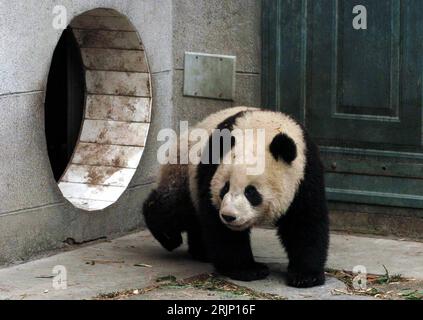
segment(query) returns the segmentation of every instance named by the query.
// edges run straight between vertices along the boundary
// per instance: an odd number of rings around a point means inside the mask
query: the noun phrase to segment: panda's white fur
[[[222,201],[219,195],[220,191],[230,178],[230,191],[225,197],[225,205],[233,207],[233,214],[241,218],[233,228],[235,230],[246,228],[259,224],[267,224],[274,223],[278,217],[287,210],[304,175],[305,159],[305,146],[303,134],[301,127],[287,115],[278,112],[264,111],[256,108],[238,107],[221,111],[211,115],[199,123],[195,128],[206,129],[211,133],[222,121],[242,111],[246,111],[242,116],[238,117],[233,129],[265,129],[265,146],[270,145],[274,136],[280,133],[285,133],[295,142],[297,149],[297,157],[290,165],[277,160],[270,154],[269,149],[265,147],[265,169],[263,175],[246,175],[246,164],[221,164],[218,168],[211,182],[211,188],[212,202],[219,211]],[[257,209],[251,205],[243,194],[244,187],[252,184],[257,188],[263,197],[263,202]],[[189,187],[194,205],[198,209],[197,180],[197,165],[189,164]],[[253,147],[256,151],[256,141],[255,139]],[[238,156],[233,149],[232,156]]]

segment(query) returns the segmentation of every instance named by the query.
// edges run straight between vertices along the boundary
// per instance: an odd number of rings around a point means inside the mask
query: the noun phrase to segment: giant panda
[[[287,276],[287,284],[294,287],[310,287],[323,284],[325,280],[324,268],[327,257],[329,238],[329,226],[324,184],[323,166],[320,160],[317,146],[312,142],[304,128],[285,114],[268,110],[246,107],[233,107],[210,115],[194,127],[207,130],[209,137],[201,146],[205,154],[199,163],[179,164],[166,164],[161,166],[158,184],[145,201],[143,207],[143,213],[147,227],[164,248],[170,251],[180,246],[182,242],[181,232],[187,232],[188,251],[195,259],[212,262],[217,272],[236,280],[249,281],[262,279],[268,276],[269,270],[266,265],[255,261],[250,244],[250,229],[269,222],[276,230],[280,240],[287,253],[289,260]],[[264,171],[258,175],[247,174],[245,163],[204,161],[207,156],[211,160],[213,136],[217,130],[260,129],[265,129],[264,150]],[[231,136],[230,151],[236,150],[237,140]],[[182,152],[188,152],[175,142],[175,148]],[[253,145],[257,146],[260,142],[254,137]],[[221,161],[229,153],[219,155]],[[190,140],[188,147],[192,147],[194,142]],[[237,157],[236,153],[229,156],[233,158]]]

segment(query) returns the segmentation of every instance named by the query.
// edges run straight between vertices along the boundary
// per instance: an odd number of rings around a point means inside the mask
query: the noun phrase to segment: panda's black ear
[[[276,160],[281,159],[287,163],[290,164],[294,161],[297,156],[297,150],[295,142],[287,135],[283,133],[278,133],[273,139],[269,147],[271,153]]]

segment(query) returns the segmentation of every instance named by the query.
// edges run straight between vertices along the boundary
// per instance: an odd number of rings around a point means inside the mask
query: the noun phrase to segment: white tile
[[[113,167],[99,166],[95,166],[79,165],[71,164],[67,169],[65,175],[59,180],[62,182],[68,182],[83,183],[97,185],[109,185],[114,186],[127,187],[134,174],[136,170],[132,169]]]
[[[95,48],[114,48],[119,49],[142,50],[143,47],[137,33],[135,32],[110,31],[108,30],[90,30],[74,29],[73,32],[78,43],[80,47]]]
[[[110,71],[96,71],[86,70],[86,78],[87,92],[97,94],[122,95],[128,96],[151,97],[149,73],[133,73]]]
[[[80,139],[81,142],[88,142],[102,144],[122,145],[133,146],[145,146],[147,136],[149,127],[149,123],[134,123],[113,121],[95,120],[90,120],[86,119],[83,123]]]
[[[149,98],[130,97],[120,96],[94,95],[88,95],[87,98],[85,115],[85,119],[112,120],[134,122],[150,122],[150,117],[151,99]]]
[[[72,159],[72,163],[77,164],[111,166],[131,168],[137,168],[143,153],[144,147],[121,146],[111,145],[100,145],[92,143],[86,143],[78,142],[74,155]]]
[[[63,182],[59,182],[58,186],[65,198],[79,198],[89,200],[99,200],[104,201],[115,202],[122,194],[126,188],[124,187],[109,186],[91,185],[75,183]]]
[[[148,69],[145,56],[144,51],[132,50],[109,49],[101,48],[82,48],[81,51],[83,62],[86,68],[93,70],[125,71],[132,72],[148,72]]]

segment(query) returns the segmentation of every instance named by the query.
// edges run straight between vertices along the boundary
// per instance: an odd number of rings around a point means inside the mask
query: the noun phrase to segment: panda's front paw
[[[234,280],[246,281],[250,281],[259,280],[266,278],[269,274],[269,269],[266,265],[262,263],[255,262],[249,265],[236,268],[227,269],[223,268],[217,268],[217,271],[221,274],[230,278]]]
[[[167,251],[172,251],[177,248],[182,244],[183,240],[181,234],[177,232],[172,232],[174,233],[168,232],[169,233],[163,232],[159,232],[157,233],[153,233],[153,235]]]
[[[324,272],[318,273],[306,273],[291,271],[289,271],[287,277],[287,284],[290,286],[298,288],[307,288],[325,284],[325,276]]]

